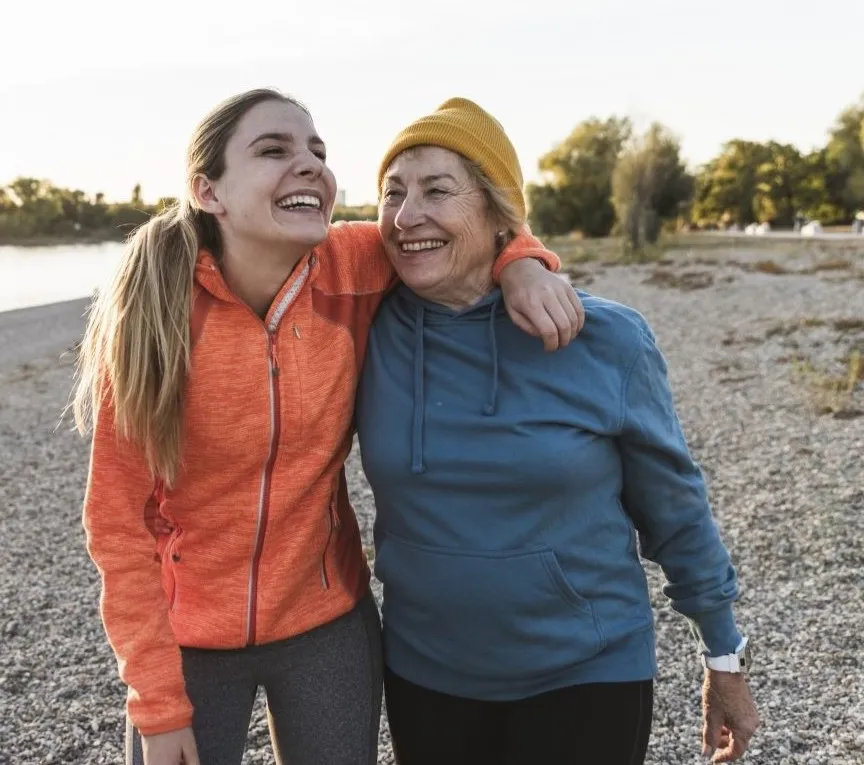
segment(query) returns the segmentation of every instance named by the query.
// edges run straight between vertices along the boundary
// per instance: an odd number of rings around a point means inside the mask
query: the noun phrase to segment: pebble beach
[[[765,765],[863,765],[864,755],[864,364],[864,284],[864,247],[850,244],[829,252],[816,244],[788,253],[780,242],[768,252],[747,246],[675,251],[661,261],[637,265],[585,262],[571,268],[572,281],[587,291],[631,305],[647,317],[666,356],[683,428],[708,480],[715,515],[739,573],[742,595],[736,611],[743,631],[751,637],[755,664],[750,683],[763,721],[743,762]],[[85,550],[80,518],[90,445],[62,417],[72,381],[75,342],[81,337],[86,300],[0,312],[0,765],[116,765],[124,760],[124,692],[98,616],[99,580]],[[651,765],[688,765],[705,762],[700,750],[702,672],[686,622],[666,606],[659,569],[646,563],[655,609],[659,666],[653,730],[647,762]],[[370,556],[374,504],[355,449],[348,466],[351,495]],[[263,698],[259,697],[243,765],[271,763]],[[380,731],[379,763],[394,763],[385,720]]]

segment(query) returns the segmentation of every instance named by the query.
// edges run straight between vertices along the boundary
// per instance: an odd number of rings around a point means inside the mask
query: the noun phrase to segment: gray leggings
[[[194,708],[193,726],[201,765],[241,765],[257,688],[265,689],[272,745],[277,765],[375,765],[382,692],[382,658],[380,621],[373,597],[369,592],[353,611],[317,629],[286,640],[230,651],[182,648],[183,666],[187,692]],[[143,765],[141,740],[137,730],[127,723],[127,765]]]

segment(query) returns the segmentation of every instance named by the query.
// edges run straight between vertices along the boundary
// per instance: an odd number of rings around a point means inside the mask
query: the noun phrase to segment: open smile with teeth
[[[308,209],[321,210],[321,201],[318,197],[311,195],[290,195],[280,199],[275,203],[280,209],[289,210],[297,210]]]
[[[446,245],[446,242],[442,240],[423,240],[425,241],[413,242],[407,242],[401,243],[400,247],[403,252],[422,252],[437,249]]]

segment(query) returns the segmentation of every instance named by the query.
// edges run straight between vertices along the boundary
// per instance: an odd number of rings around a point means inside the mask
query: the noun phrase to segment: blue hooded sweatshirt
[[[656,671],[652,610],[639,554],[660,564],[668,580],[664,590],[674,609],[691,619],[703,651],[714,656],[733,652],[741,641],[731,607],[737,596],[736,575],[712,517],[702,473],[690,455],[675,412],[663,357],[643,316],[628,307],[580,292],[587,324],[570,346],[551,354],[511,322],[497,290],[467,310],[457,311],[423,300],[403,285],[387,298],[372,328],[358,400],[357,422],[363,465],[376,499],[375,573],[384,585],[383,621],[386,664],[393,672],[416,684],[460,697],[509,701],[580,683],[649,680]]]

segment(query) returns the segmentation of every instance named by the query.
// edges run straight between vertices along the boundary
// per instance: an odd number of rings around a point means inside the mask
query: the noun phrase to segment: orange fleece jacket
[[[211,255],[202,252],[195,272],[198,294],[210,302],[204,325],[193,351],[184,399],[183,464],[174,488],[163,492],[150,474],[137,446],[116,439],[110,400],[97,412],[83,516],[89,552],[102,577],[101,611],[106,633],[117,658],[121,678],[128,687],[128,718],[146,736],[190,726],[193,711],[185,690],[179,646],[229,650],[288,638],[329,622],[351,610],[366,591],[370,575],[347,490],[343,464],[351,448],[355,393],[371,321],[395,277],[374,224],[332,225],[328,238],[301,261],[272,303],[264,322],[231,293]],[[561,263],[525,230],[496,261],[495,273],[518,257],[538,257],[555,271]]]

